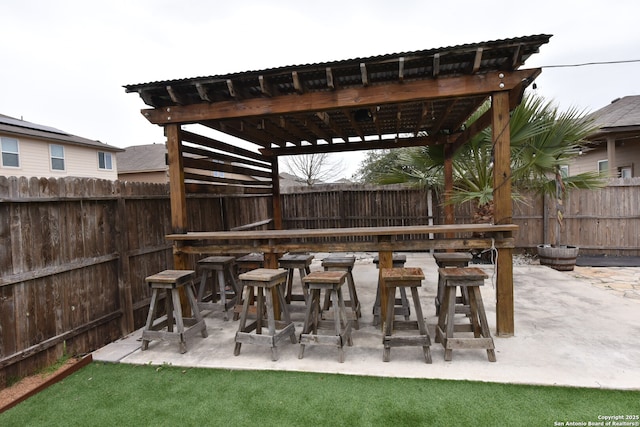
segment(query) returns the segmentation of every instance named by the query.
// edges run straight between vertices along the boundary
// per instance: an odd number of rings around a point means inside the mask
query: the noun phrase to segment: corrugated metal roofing
[[[197,82],[208,83],[224,82],[228,79],[234,79],[256,74],[275,74],[286,73],[302,69],[310,71],[316,67],[320,73],[327,67],[339,67],[350,64],[391,61],[401,57],[408,59],[430,57],[438,53],[451,55],[456,54],[475,53],[478,48],[489,49],[501,48],[500,49],[534,43],[536,48],[528,54],[537,53],[539,45],[548,43],[552,35],[540,34],[541,35],[526,36],[458,45],[445,47],[403,52],[366,57],[362,57],[318,63],[303,64],[269,68],[260,70],[250,70],[226,74],[185,78],[124,85],[127,92],[134,92],[154,86],[163,86],[184,83],[193,83]]]
[[[444,82],[449,77],[494,75],[516,71],[551,38],[549,34],[529,36],[467,44],[443,48],[422,50],[326,62],[217,75],[161,81],[124,86],[126,91],[138,93],[146,104],[158,110],[173,107],[199,107],[221,103],[229,108],[243,109],[243,103],[250,100],[283,99],[300,95],[335,93],[337,97],[349,89],[362,90],[367,87],[383,87],[391,91],[403,91],[411,83],[423,81]],[[254,143],[265,148],[282,148],[339,143],[354,144],[372,137],[380,139],[394,135],[400,137],[406,135],[449,135],[460,132],[466,120],[489,97],[488,92],[443,99],[406,96],[407,101],[398,102],[394,93],[371,106],[355,102],[348,107],[318,109],[314,111],[292,112],[220,119],[194,120],[209,127]]]

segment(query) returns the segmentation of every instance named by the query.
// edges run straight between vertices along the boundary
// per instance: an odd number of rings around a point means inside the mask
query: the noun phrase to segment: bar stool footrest
[[[430,337],[427,335],[404,335],[400,336],[385,336],[382,343],[386,346],[394,347],[407,346],[430,346],[431,344]]]

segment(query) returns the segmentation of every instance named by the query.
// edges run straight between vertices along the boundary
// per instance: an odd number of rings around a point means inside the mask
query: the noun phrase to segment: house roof
[[[118,173],[126,173],[149,172],[164,171],[168,169],[166,162],[166,157],[167,150],[165,144],[149,144],[145,145],[141,145],[126,147],[123,152],[117,153],[116,156],[118,167]]]
[[[123,151],[122,149],[97,141],[70,134],[64,131],[51,127],[34,123],[0,114],[0,132],[21,136],[26,136],[39,139],[45,139],[51,141],[62,142],[68,144],[90,147],[106,151],[113,152]]]
[[[624,96],[626,97],[616,99],[606,106],[590,114],[590,116],[601,130],[591,137],[589,139],[596,139],[606,134],[625,132],[636,132],[640,131],[640,96]]]

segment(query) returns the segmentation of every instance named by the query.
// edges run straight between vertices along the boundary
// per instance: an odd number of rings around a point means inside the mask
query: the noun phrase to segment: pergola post
[[[272,206],[273,224],[275,230],[282,230],[282,216],[280,192],[279,181],[278,157],[276,156],[271,157],[272,189],[272,195],[271,200]],[[265,268],[271,268],[275,269],[278,268],[278,260],[281,254],[265,253],[264,264]],[[274,303],[276,307],[276,313],[277,311],[278,300],[274,292]]]
[[[282,214],[279,175],[278,157],[274,156],[271,160],[272,180],[272,210],[274,229],[278,230],[282,229]]]
[[[454,224],[455,220],[454,215],[454,206],[451,202],[451,198],[453,193],[453,151],[449,145],[445,145],[444,148],[444,202],[445,224]],[[453,237],[452,235],[446,237]]]
[[[167,149],[169,168],[170,200],[172,232],[176,234],[186,233],[188,228],[187,220],[186,197],[182,151],[180,136],[180,126],[177,124],[167,124],[165,127],[165,133],[167,140]],[[187,269],[188,263],[187,254],[174,253],[174,269]]]
[[[510,161],[510,124],[509,91],[492,93],[492,126],[493,158],[494,162],[493,177],[494,224],[512,224],[511,176]],[[514,309],[512,248],[498,249],[497,266],[496,305],[496,320],[497,336],[514,336]]]

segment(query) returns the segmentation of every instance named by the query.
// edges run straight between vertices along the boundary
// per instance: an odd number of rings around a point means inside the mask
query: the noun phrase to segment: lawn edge
[[[0,407],[0,414],[13,407],[50,386],[60,381],[91,363],[93,360],[92,354],[88,354],[72,365],[47,379],[45,382],[9,403],[2,407]]]

